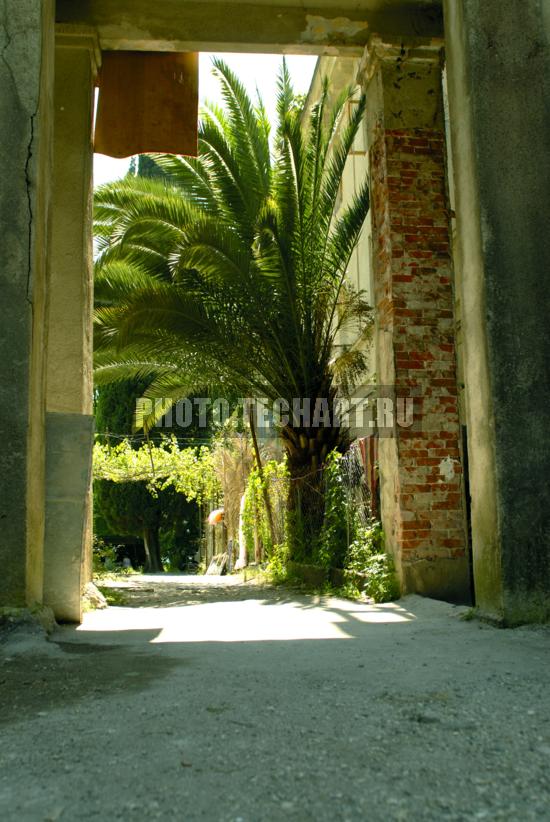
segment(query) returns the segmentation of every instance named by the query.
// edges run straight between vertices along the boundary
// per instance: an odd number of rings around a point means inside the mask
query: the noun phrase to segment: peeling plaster
[[[300,37],[301,41],[307,43],[314,43],[321,44],[335,42],[342,43],[354,38],[360,33],[368,29],[368,23],[365,21],[353,21],[346,17],[326,18],[321,16],[311,15],[306,15],[307,27]]]
[[[446,457],[440,462],[439,467],[439,472],[443,477],[446,483],[451,483],[455,476],[455,464],[459,464],[458,460],[454,460],[450,457]]]

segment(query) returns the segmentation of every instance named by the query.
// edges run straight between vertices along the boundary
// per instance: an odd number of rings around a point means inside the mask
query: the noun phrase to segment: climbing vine
[[[324,470],[324,483],[325,483],[323,524],[316,554],[317,564],[326,567],[342,567],[348,545],[353,534],[354,517],[350,505],[349,495],[346,490],[342,468],[342,455],[336,451],[332,451],[327,458]]]
[[[127,439],[114,446],[99,442],[95,442],[93,454],[93,478],[122,482],[146,481],[148,487],[153,493],[171,486],[189,500],[200,502],[214,498],[221,490],[218,476],[216,472],[212,450],[206,446],[179,448],[176,437],[167,437],[160,444],[146,443],[136,450]]]
[[[243,513],[242,527],[248,556],[252,561],[255,557],[256,539],[263,558],[268,559],[272,556],[274,545],[263,489],[264,483],[268,493],[274,520],[274,527],[276,544],[284,540],[284,522],[286,501],[288,490],[288,470],[285,460],[278,462],[272,459],[263,464],[263,482],[257,467],[251,470],[247,480]]]

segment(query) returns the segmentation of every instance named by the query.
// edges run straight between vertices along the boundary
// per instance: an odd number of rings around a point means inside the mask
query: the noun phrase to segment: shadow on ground
[[[479,819],[535,822],[549,817],[550,697],[548,686],[549,629],[501,630],[459,618],[464,609],[415,597],[378,607],[329,597],[314,598],[282,589],[201,580],[189,583],[171,580],[169,585],[183,585],[179,591],[167,590],[144,607],[118,607],[87,614],[82,627],[61,627],[49,643],[38,639],[25,650],[12,643],[4,646],[0,674],[4,722],[0,750],[0,817],[10,822],[118,819],[131,822],[154,819],[226,822],[304,822],[424,820],[462,822]],[[140,584],[156,587],[148,578]]]

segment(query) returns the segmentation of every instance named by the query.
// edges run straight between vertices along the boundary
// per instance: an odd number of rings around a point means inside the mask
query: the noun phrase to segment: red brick
[[[447,458],[460,459],[457,393],[454,354],[452,281],[449,266],[450,246],[448,205],[445,192],[444,134],[436,129],[398,129],[380,133],[370,153],[373,206],[373,222],[379,328],[385,339],[393,338],[397,385],[410,390],[416,387],[422,394],[414,400],[423,430],[399,429],[398,499],[395,526],[403,556],[409,561],[422,557],[461,556],[464,551],[461,504],[460,465],[455,463],[456,476],[453,482],[441,483],[440,460]],[[412,520],[402,520],[400,510],[416,517]]]

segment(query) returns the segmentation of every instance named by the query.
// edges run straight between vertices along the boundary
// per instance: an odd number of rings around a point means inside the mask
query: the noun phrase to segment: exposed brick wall
[[[381,443],[381,475],[386,484],[385,507],[385,525],[390,545],[398,561],[407,588],[407,567],[422,560],[464,559],[466,549],[455,354],[449,220],[445,183],[444,134],[438,129],[385,130],[380,126],[370,149],[375,295],[377,314],[378,379],[381,384],[395,384],[397,396],[419,395],[415,400],[415,415],[420,412],[420,430],[398,429],[396,443]]]

